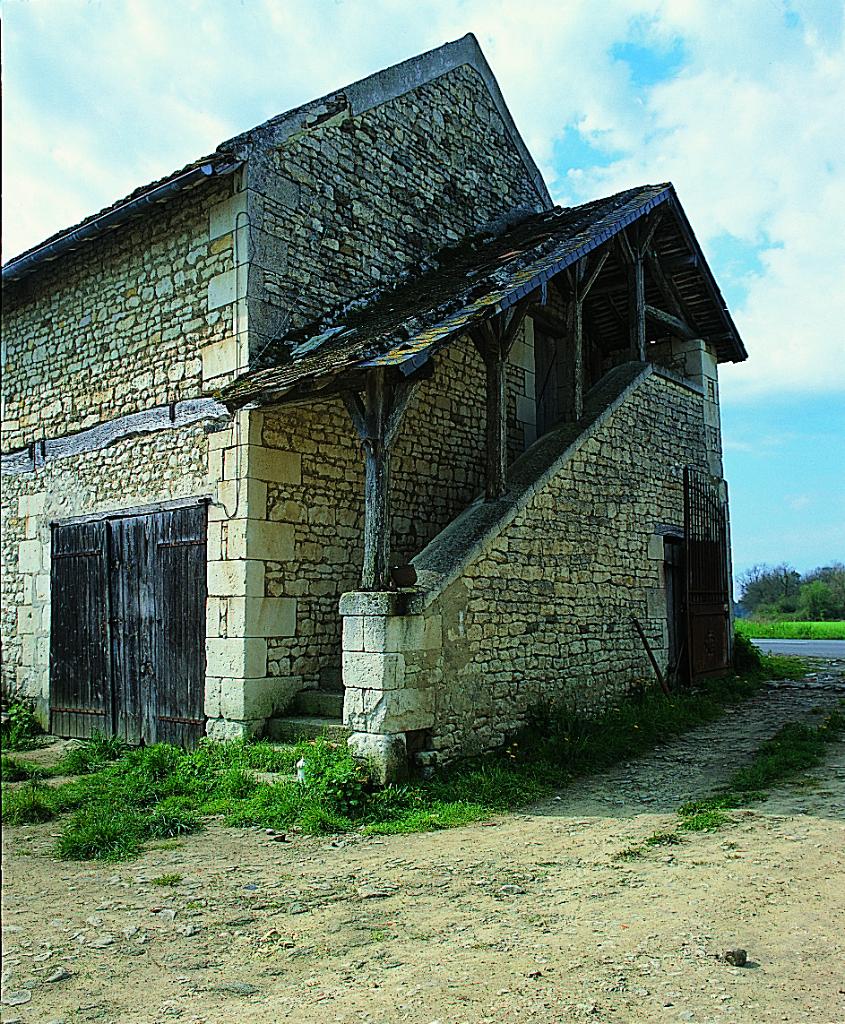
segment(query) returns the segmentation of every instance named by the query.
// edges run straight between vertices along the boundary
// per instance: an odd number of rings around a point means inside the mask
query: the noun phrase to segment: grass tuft
[[[12,825],[41,823],[52,819],[56,813],[52,799],[52,791],[39,780],[33,779],[13,790],[4,788],[2,795],[2,819],[4,823]]]
[[[25,761],[20,761],[3,754],[0,764],[0,774],[3,782],[17,782],[35,779],[42,779],[50,773],[42,767]]]
[[[35,780],[3,795],[3,821],[18,824],[65,816],[55,853],[63,859],[121,860],[135,856],[147,842],[166,843],[200,830],[207,815],[220,815],[227,825],[262,827],[324,835],[358,830],[367,834],[400,834],[464,826],[537,800],[581,774],[601,769],[646,751],[691,728],[718,718],[726,707],[752,696],[773,672],[756,651],[746,676],[731,676],[667,697],[654,690],[641,692],[637,701],[625,701],[590,719],[570,709],[540,710],[530,730],[513,741],[504,753],[449,767],[430,780],[401,786],[376,787],[345,745],[321,738],[282,748],[263,742],[202,743],[190,752],[165,744],[129,750],[117,741],[98,736],[65,755],[58,770],[78,777],[51,789]],[[726,816],[726,809],[697,806],[683,817],[677,832],[657,833],[641,848],[674,844],[684,831],[714,823],[713,811]],[[304,760],[304,783],[297,782],[292,775],[299,760]],[[258,772],[276,774],[274,785],[257,779]],[[748,785],[763,785],[749,776]]]

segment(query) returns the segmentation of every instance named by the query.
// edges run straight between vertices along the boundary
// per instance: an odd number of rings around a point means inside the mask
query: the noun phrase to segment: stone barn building
[[[684,677],[719,670],[730,663],[726,495],[722,480],[717,365],[747,355],[671,183],[641,186],[571,209],[554,206],[474,37],[467,36],[272,119],[19,256],[3,266],[3,667],[5,688],[34,696],[46,726],[65,736],[117,733],[131,742],[267,735],[280,738],[329,726],[395,776],[411,758],[424,765],[494,748],[524,724],[537,706],[565,700],[586,708],[619,698],[634,678],[659,674]]]

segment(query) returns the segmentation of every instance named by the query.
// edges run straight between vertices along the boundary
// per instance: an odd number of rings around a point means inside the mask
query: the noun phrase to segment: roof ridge
[[[302,130],[308,117],[328,112],[333,101],[343,97],[348,104],[353,117],[414,90],[459,67],[469,65],[480,75],[503,122],[507,133],[517,149],[544,207],[551,207],[552,201],[541,173],[522,138],[504,99],[497,81],[474,34],[470,32],[463,36],[389,66],[273,117],[264,122],[221,143],[219,150],[223,152],[236,152],[262,132],[273,133],[278,144]]]
[[[518,152],[544,208],[551,209],[552,201],[540,171],[530,154],[508,109],[498,84],[474,34],[468,33],[462,37],[377,71],[346,86],[280,114],[221,143],[216,150],[157,180],[135,189],[127,195],[76,223],[51,235],[8,260],[3,266],[3,280],[13,280],[31,271],[42,259],[55,258],[75,246],[73,236],[84,230],[87,238],[100,233],[95,230],[98,221],[126,207],[129,214],[142,205],[147,195],[206,165],[213,168],[232,159],[246,160],[255,138],[268,134],[274,135],[277,142],[283,142],[306,127],[308,118],[327,111],[331,102],[343,97],[355,116],[416,89],[461,66],[468,65],[480,75],[502,120],[508,135]]]

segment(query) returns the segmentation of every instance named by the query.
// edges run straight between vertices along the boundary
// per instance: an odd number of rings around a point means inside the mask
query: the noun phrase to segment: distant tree
[[[739,577],[740,591],[740,600],[743,606],[752,615],[762,611],[764,605],[769,613],[794,611],[797,607],[801,583],[801,575],[786,562],[776,566],[760,565],[753,566]]]
[[[838,611],[836,598],[831,587],[824,581],[817,579],[802,585],[798,605],[798,612],[801,618],[810,621],[836,620]]]
[[[819,567],[805,574],[802,580],[804,585],[816,582],[822,582],[829,588],[834,605],[832,617],[845,619],[845,565],[839,562],[823,567]]]

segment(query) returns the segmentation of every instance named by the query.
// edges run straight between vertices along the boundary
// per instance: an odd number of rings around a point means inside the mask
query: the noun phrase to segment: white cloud
[[[5,5],[5,252],[13,254],[149,181],[214,148],[222,140],[289,107],[470,30],[476,32],[518,123],[557,200],[573,203],[643,181],[673,180],[706,252],[727,235],[759,250],[759,262],[744,279],[745,296],[732,310],[752,356],[747,365],[726,369],[722,394],[737,397],[781,390],[845,390],[845,190],[845,57],[842,6],[830,0],[608,0],[600,5],[584,0],[535,0],[530,6],[506,0],[440,0],[424,3],[365,0],[184,0],[112,0],[108,3],[35,0]],[[652,87],[636,87],[628,64],[614,56],[614,45],[629,42],[683,55],[677,75]],[[555,145],[569,128],[613,159],[609,166],[556,167]]]

